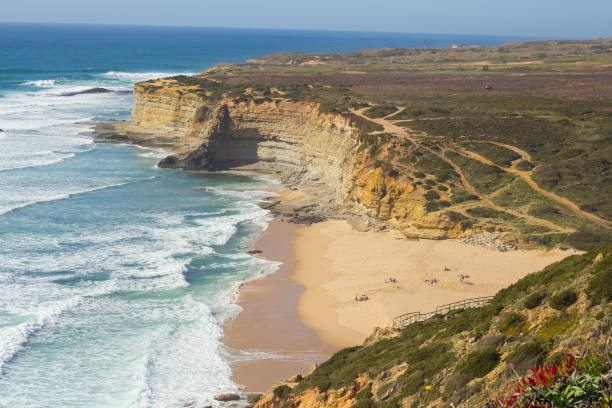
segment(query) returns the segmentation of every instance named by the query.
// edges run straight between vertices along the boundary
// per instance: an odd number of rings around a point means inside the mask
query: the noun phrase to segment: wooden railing
[[[393,328],[401,328],[413,323],[426,320],[435,315],[443,315],[452,311],[478,307],[488,304],[493,298],[493,296],[485,296],[483,297],[470,298],[436,307],[434,311],[425,313],[417,312],[412,312],[403,314],[394,318],[393,323]]]

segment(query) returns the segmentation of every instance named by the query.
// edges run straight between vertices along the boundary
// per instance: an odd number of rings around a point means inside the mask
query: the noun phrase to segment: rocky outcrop
[[[213,99],[201,93],[189,92],[189,87],[174,86],[162,81],[137,84],[134,93],[136,99],[131,122],[139,128],[157,132],[180,133],[174,144],[174,153],[161,161],[158,166],[196,170],[252,169],[276,172],[287,183],[294,185],[315,184],[320,191],[320,205],[311,207],[303,222],[309,223],[324,219],[329,214],[350,214],[366,219],[371,226],[396,228],[411,236],[439,239],[463,234],[445,217],[425,212],[423,193],[405,180],[392,177],[373,165],[375,158],[360,149],[360,122],[353,117],[321,112],[319,103],[286,100],[281,98],[262,102],[250,100]]]

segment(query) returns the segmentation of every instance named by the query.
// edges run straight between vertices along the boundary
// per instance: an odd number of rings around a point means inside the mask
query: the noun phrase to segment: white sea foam
[[[45,88],[52,87],[56,84],[56,80],[35,80],[31,81],[28,81],[20,84],[20,85],[25,86],[31,86]]]
[[[77,306],[84,299],[80,296],[76,296],[68,299],[39,306],[36,318],[34,320],[11,327],[5,328],[0,331],[0,375],[2,374],[5,364],[18,353],[23,350],[23,345],[28,339],[31,336],[45,327],[56,323],[61,315],[67,311]]]
[[[123,183],[119,183],[95,187],[78,191],[56,194],[44,195],[39,197],[35,200],[29,201],[24,201],[15,203],[15,201],[7,203],[0,202],[0,216],[15,210],[27,207],[35,204],[54,201],[62,200],[79,195],[101,190],[122,186],[128,184],[127,182]]]

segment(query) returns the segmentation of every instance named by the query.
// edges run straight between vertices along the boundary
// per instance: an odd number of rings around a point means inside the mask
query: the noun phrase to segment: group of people
[[[385,283],[397,283],[397,279],[395,278],[388,278],[390,279],[385,279]]]
[[[369,297],[366,295],[362,294],[361,296],[355,295],[355,301],[365,301],[369,300]]]
[[[459,281],[463,283],[465,279],[469,279],[471,277],[467,274],[461,274],[457,275],[459,276]]]

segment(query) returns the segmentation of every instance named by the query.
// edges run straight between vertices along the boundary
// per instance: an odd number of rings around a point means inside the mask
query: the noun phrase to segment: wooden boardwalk
[[[396,317],[393,320],[393,328],[402,328],[410,324],[428,319],[433,316],[438,315],[443,315],[451,311],[479,307],[488,304],[493,298],[493,296],[485,296],[483,297],[470,298],[436,307],[434,311],[425,313],[415,312],[406,313]]]

